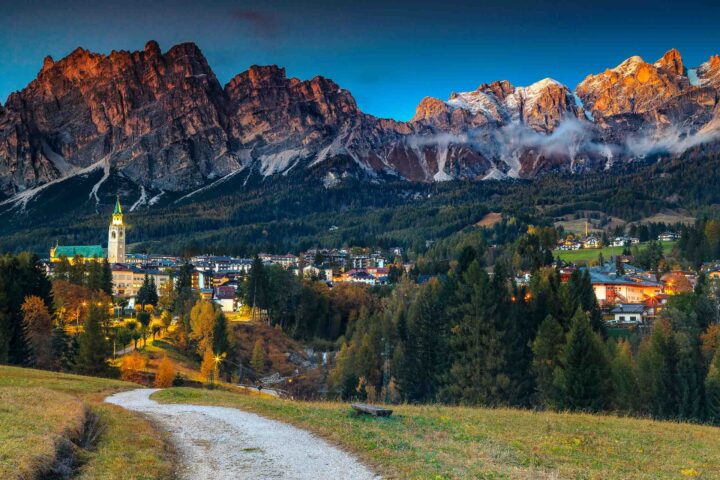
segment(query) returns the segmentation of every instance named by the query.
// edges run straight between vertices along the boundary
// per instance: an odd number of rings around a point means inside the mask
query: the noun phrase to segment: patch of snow
[[[508,178],[508,175],[507,175],[496,168],[494,167],[481,179],[484,180],[502,180]]]
[[[453,180],[453,177],[442,170],[439,170],[433,177],[434,181],[438,182],[449,181]]]
[[[688,69],[687,74],[689,81],[692,86],[698,86],[702,83],[698,76],[697,72],[697,68],[692,68],[694,69]]]
[[[147,203],[148,206],[152,206],[158,203],[158,202],[165,192],[164,190],[161,190],[160,193],[151,198]]]
[[[105,160],[104,158],[101,162],[104,172],[103,176],[92,188],[90,193],[88,197],[89,199],[94,196],[96,201],[96,205],[100,204],[100,200],[98,194],[99,189],[102,184],[109,178],[110,172],[110,166],[109,161],[106,156]]]
[[[584,103],[580,97],[574,92],[572,92],[573,97],[575,101],[576,105],[583,109],[586,119],[594,123],[594,119],[592,115],[591,111],[585,108]]]
[[[502,107],[498,100],[493,95],[480,91],[474,91],[470,92],[463,92],[459,93],[453,98],[445,102],[450,107],[456,109],[461,109],[466,110],[475,115],[482,114],[490,118],[495,118],[502,115]]]
[[[259,157],[261,173],[266,177],[283,171],[287,169],[293,160],[299,159],[306,152],[302,149],[289,149],[276,153],[263,155]]]
[[[139,206],[147,203],[147,198],[146,191],[144,187],[145,186],[141,186],[141,191],[140,196],[136,202],[130,207],[129,211],[132,212]]]
[[[339,184],[341,180],[332,172],[328,172],[323,178],[323,184],[326,189],[328,189],[334,187]]]
[[[12,209],[20,207],[21,212],[25,210],[28,203],[42,191],[49,187],[60,183],[72,177],[84,175],[90,173],[99,168],[105,168],[105,160],[102,160],[80,170],[75,170],[70,174],[33,188],[21,191],[21,192],[11,197],[0,202],[0,205],[11,205]]]
[[[223,183],[227,181],[243,170],[243,168],[240,168],[216,180],[211,183],[193,191],[177,199],[174,203],[178,203],[183,200],[191,197],[201,192],[205,191]]]

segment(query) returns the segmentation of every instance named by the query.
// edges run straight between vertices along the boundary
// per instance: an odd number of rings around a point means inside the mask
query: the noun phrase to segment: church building
[[[121,206],[118,197],[116,203],[108,233],[108,244],[107,257],[109,263],[125,263],[125,228]]]
[[[71,264],[77,260],[84,262],[97,261],[102,262],[106,257],[109,263],[124,263],[126,258],[125,251],[126,240],[125,235],[125,226],[121,207],[118,196],[115,206],[108,232],[108,245],[107,252],[99,245],[67,246],[63,246],[57,245],[50,249],[50,260],[54,263],[60,262],[63,257],[66,257]]]

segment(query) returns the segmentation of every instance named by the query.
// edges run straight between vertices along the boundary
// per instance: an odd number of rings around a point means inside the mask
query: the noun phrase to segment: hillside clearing
[[[5,366],[0,366],[0,479],[33,478],[40,472],[46,472],[56,460],[56,450],[61,443],[66,445],[82,433],[88,409],[99,418],[102,434],[90,450],[74,448],[81,464],[75,478],[86,480],[95,479],[111,480],[118,479],[164,479],[172,476],[172,463],[168,444],[160,433],[144,418],[115,406],[100,403],[109,394],[138,387],[133,384],[120,381]]]
[[[605,416],[514,410],[435,406],[393,406],[394,414],[390,418],[354,417],[348,404],[324,402],[298,402],[254,397],[219,391],[174,388],[155,393],[152,398],[161,402],[231,406],[307,429],[355,454],[388,478],[443,479],[480,478],[507,478],[668,479],[689,476],[697,478],[716,478],[720,467],[720,430],[712,427]]]
[[[584,263],[597,260],[601,253],[606,261],[610,260],[610,257],[621,255],[625,247],[617,246],[618,247],[609,246],[604,248],[592,249],[568,250],[553,250],[553,257],[558,257],[562,260],[568,262],[580,262]],[[659,242],[665,255],[669,254],[674,246],[678,242]],[[642,244],[639,245],[640,251],[646,247]],[[631,246],[632,251],[636,246]]]

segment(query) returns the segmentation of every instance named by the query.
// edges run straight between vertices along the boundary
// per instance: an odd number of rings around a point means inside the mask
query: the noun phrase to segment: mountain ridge
[[[351,93],[322,75],[306,81],[287,77],[284,67],[253,65],[222,86],[199,48],[193,43],[178,44],[163,53],[156,41],[149,41],[142,51],[114,51],[106,56],[78,48],[59,61],[47,56],[37,77],[23,90],[11,94],[0,110],[0,190],[9,199],[97,165],[117,170],[141,188],[177,192],[194,190],[242,172],[267,178],[298,168],[314,168],[328,189],[354,169],[371,178],[387,175],[418,183],[462,179],[531,178],[552,170],[578,171],[608,169],[617,162],[657,153],[675,156],[690,145],[715,142],[720,126],[720,57],[714,56],[698,67],[687,69],[678,51],[673,49],[651,65],[637,55],[606,71],[588,76],[573,90],[549,77],[525,87],[516,87],[504,80],[481,84],[475,91],[452,93],[447,101],[428,96],[419,103],[415,116],[407,122],[378,118],[360,111]],[[321,172],[324,161],[340,154],[355,161],[343,171]]]

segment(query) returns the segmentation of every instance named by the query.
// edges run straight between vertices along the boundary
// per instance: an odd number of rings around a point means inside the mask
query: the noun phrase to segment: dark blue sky
[[[588,74],[600,72],[635,54],[653,62],[672,46],[679,49],[688,66],[696,66],[720,50],[720,2],[610,1],[589,3],[580,1],[533,2],[387,1],[226,1],[206,2],[135,0],[120,2],[86,1],[0,0],[0,100],[34,79],[47,53],[59,60],[78,46],[100,52],[142,49],[147,39],[156,39],[164,51],[178,42],[193,41],[199,45],[222,83],[253,64],[277,64],[286,67],[289,75],[307,79],[317,74],[327,76],[352,92],[363,110],[378,116],[408,119],[423,96],[447,98],[451,91],[472,90],[482,83],[505,78],[518,86],[550,76],[573,87]]]

